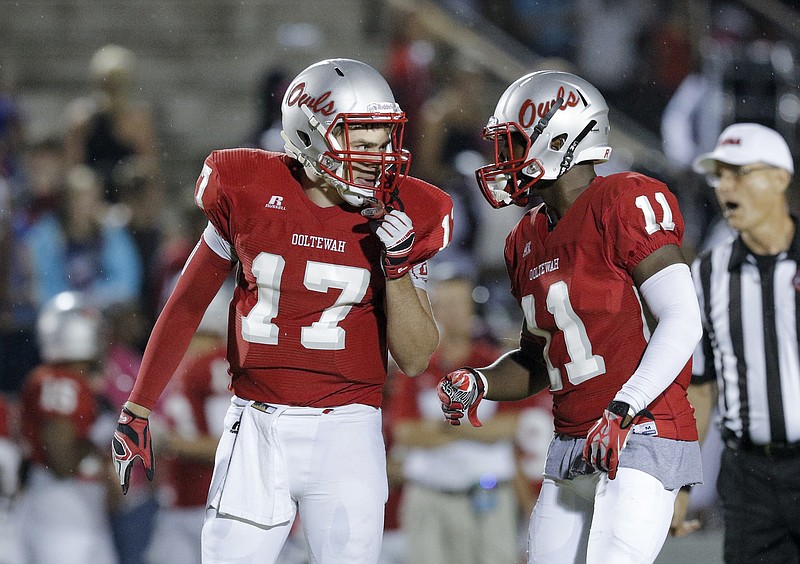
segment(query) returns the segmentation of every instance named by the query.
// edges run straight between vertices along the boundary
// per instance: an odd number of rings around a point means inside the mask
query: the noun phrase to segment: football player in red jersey
[[[680,487],[702,481],[696,424],[685,392],[690,378],[690,358],[701,333],[700,314],[689,271],[681,251],[683,221],[674,196],[663,183],[632,171],[598,177],[594,164],[608,161],[608,107],[601,94],[587,81],[565,72],[539,71],[519,78],[502,95],[483,135],[495,144],[495,162],[475,171],[483,194],[495,209],[510,204],[526,205],[533,195],[544,201],[527,212],[507,237],[505,255],[512,291],[524,314],[520,346],[484,368],[467,367],[446,375],[440,383],[440,398],[446,419],[456,425],[465,414],[474,425],[479,423],[476,408],[481,399],[516,400],[549,386],[553,399],[555,434],[548,451],[543,486],[530,520],[528,539],[528,562],[653,563],[668,533],[675,498]],[[646,310],[653,315],[654,329],[648,325]]]
[[[291,81],[281,105],[285,155],[253,149],[216,150],[206,160],[196,186],[195,202],[210,221],[154,328],[135,387],[123,409],[113,441],[113,455],[124,491],[135,459],[140,458],[151,475],[154,467],[146,418],[181,359],[205,309],[230,271],[237,268],[237,284],[231,304],[228,350],[233,397],[217,452],[202,538],[204,562],[275,562],[299,509],[312,562],[375,562],[379,556],[387,486],[385,454],[379,409],[389,353],[406,374],[415,375],[425,369],[439,339],[425,288],[428,259],[447,246],[452,230],[452,203],[444,191],[408,175],[410,156],[402,147],[404,116],[383,77],[367,64],[347,59],[331,59],[311,65]]]
[[[62,292],[43,305],[37,320],[37,335],[43,363],[34,369],[25,380],[20,394],[20,413],[24,415],[23,440],[30,469],[15,515],[24,562],[113,563],[118,561],[109,526],[107,506],[109,478],[99,448],[92,440],[99,424],[98,393],[103,354],[103,322],[98,310],[88,305],[83,295],[75,292]]]

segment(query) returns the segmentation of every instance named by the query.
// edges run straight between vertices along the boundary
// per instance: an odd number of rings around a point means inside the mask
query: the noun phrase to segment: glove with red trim
[[[117,427],[112,440],[112,452],[114,465],[119,477],[121,486],[124,494],[128,491],[133,464],[136,458],[141,459],[148,479],[152,481],[154,474],[154,457],[148,418],[137,416],[127,409],[123,408],[119,417]]]
[[[482,373],[473,368],[465,367],[448,374],[441,379],[437,391],[446,420],[452,425],[457,426],[461,424],[461,419],[466,413],[471,424],[475,427],[483,426],[477,415],[478,405],[485,395],[486,385],[486,380]]]
[[[630,405],[624,402],[614,400],[610,402],[602,417],[595,423],[588,433],[583,452],[583,456],[587,463],[599,470],[607,472],[610,480],[615,479],[619,461],[619,453],[625,448],[632,426],[633,421],[637,414]]]
[[[415,233],[412,221],[408,215],[398,209],[392,209],[380,220],[375,232],[381,241],[384,247],[383,269],[387,279],[397,279],[406,274],[410,266],[408,262],[415,238]]]

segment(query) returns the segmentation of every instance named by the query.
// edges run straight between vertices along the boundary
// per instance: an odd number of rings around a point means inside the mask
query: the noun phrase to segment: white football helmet
[[[40,355],[43,361],[50,364],[55,363],[99,360],[105,348],[103,343],[104,325],[100,311],[88,305],[83,295],[77,292],[62,292],[47,301],[41,308],[37,321],[37,335],[39,343]]]
[[[495,209],[512,204],[525,206],[532,187],[540,180],[556,180],[576,164],[587,162],[599,163],[609,160],[611,148],[608,144],[609,129],[608,106],[600,92],[584,79],[566,72],[543,70],[523,76],[510,85],[502,95],[483,133],[483,138],[494,142],[494,162],[476,170],[476,177],[484,195]]]
[[[389,86],[381,74],[367,64],[352,59],[329,59],[311,65],[291,81],[282,102],[282,133],[286,152],[305,166],[312,174],[326,178],[350,205],[361,206],[379,200],[386,202],[408,173],[411,155],[402,148],[403,134],[406,117],[396,102]],[[390,145],[380,152],[350,150],[349,133],[353,127],[366,126],[383,125],[390,129]],[[358,167],[380,168],[374,186],[352,183],[354,164]],[[340,143],[334,135],[342,135],[344,143]]]

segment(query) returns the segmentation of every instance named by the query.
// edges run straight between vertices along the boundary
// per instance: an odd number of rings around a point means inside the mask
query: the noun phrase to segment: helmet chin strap
[[[563,97],[555,98],[555,100],[548,111],[537,123],[534,127],[533,132],[530,138],[531,148],[538,138],[549,124],[550,119],[554,116],[563,103]],[[527,176],[533,178],[535,174],[527,174]],[[525,169],[523,169],[521,173],[525,174]],[[529,167],[526,167],[527,170]]]
[[[549,124],[550,119],[554,116],[563,103],[564,99],[560,97],[555,99],[551,107],[546,114],[537,123],[534,128],[532,137],[531,138],[531,144],[532,146],[544,130]]]
[[[570,145],[561,163],[558,177],[562,176],[565,173],[571,168],[575,150],[577,146],[588,134],[597,123],[597,120],[590,120],[586,126]]]

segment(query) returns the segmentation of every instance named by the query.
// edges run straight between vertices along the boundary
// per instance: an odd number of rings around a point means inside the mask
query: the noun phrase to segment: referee
[[[742,123],[724,129],[713,152],[701,155],[693,162],[694,171],[705,174],[715,192],[725,220],[737,234],[700,255],[693,263],[692,271],[704,321],[704,337],[694,357],[693,379],[689,391],[702,441],[707,431],[715,392],[721,417],[719,423],[724,445],[717,486],[724,512],[725,533],[724,552],[725,563],[800,563],[800,363],[798,345],[800,334],[800,238],[796,219],[788,211],[786,194],[794,169],[792,156],[785,140],[776,132],[759,124]]]

